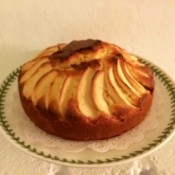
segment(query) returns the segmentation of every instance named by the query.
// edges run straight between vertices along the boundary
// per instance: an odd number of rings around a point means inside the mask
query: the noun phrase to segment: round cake
[[[86,39],[88,40],[73,41],[68,44],[60,44],[47,48],[43,51],[35,58],[27,62],[21,68],[18,83],[21,103],[28,117],[40,128],[48,133],[67,139],[76,140],[93,140],[110,138],[121,134],[131,129],[143,121],[151,107],[153,97],[154,85],[154,78],[152,70],[142,63],[140,59],[121,48],[113,44],[98,40]]]

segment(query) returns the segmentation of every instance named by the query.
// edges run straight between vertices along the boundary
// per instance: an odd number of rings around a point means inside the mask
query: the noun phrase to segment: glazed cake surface
[[[28,117],[39,127],[43,130],[49,133],[66,139],[79,140],[86,140],[107,139],[121,134],[131,129],[143,121],[151,106],[153,97],[154,85],[154,78],[151,69],[143,64],[137,57],[127,52],[123,49],[113,44],[98,40],[87,39],[89,40],[72,41],[68,44],[58,44],[45,49],[35,58],[22,65],[18,81],[19,92],[22,105]]]

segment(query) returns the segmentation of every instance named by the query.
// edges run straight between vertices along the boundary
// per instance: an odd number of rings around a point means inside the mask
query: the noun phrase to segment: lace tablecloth
[[[158,0],[143,0],[145,1],[135,0],[131,1],[115,0],[108,1],[104,0],[78,0],[74,1],[66,0],[36,0],[25,1],[19,0],[15,1],[11,0],[7,1],[1,0],[0,11],[0,83],[12,71],[27,60],[35,56],[38,51],[50,45],[57,43],[69,42],[74,39],[78,39],[95,38],[100,39],[117,44],[131,52],[139,55],[149,60],[159,66],[175,80],[175,9],[175,0],[162,1]],[[0,131],[0,175],[11,175],[15,174],[20,175],[91,175],[145,175],[148,170],[153,175],[174,175],[175,169],[174,165],[175,159],[175,137],[159,149],[147,156],[133,161],[129,163],[120,164],[116,166],[103,168],[80,168],[66,167],[49,163],[34,157],[23,152],[11,144]]]

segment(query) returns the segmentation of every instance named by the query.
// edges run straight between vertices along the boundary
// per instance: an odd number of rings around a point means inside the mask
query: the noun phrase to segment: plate
[[[159,148],[169,140],[173,136],[175,129],[175,86],[171,78],[162,70],[157,66],[150,62],[144,59],[141,60],[153,70],[155,75],[156,85],[159,89],[164,99],[164,111],[163,115],[158,117],[158,126],[154,129],[145,133],[143,140],[137,143],[133,143],[130,147],[125,150],[110,150],[104,153],[100,153],[90,149],[87,149],[81,152],[69,152],[65,150],[64,151],[59,149],[45,146],[36,143],[34,144],[28,140],[23,137],[23,133],[20,129],[18,123],[19,118],[25,119],[28,117],[24,116],[13,115],[13,110],[10,114],[9,112],[15,104],[9,103],[8,99],[13,95],[12,92],[13,87],[17,93],[17,79],[19,72],[19,68],[13,71],[3,82],[0,88],[0,127],[3,133],[7,139],[19,148],[24,151],[34,156],[51,162],[69,166],[84,167],[90,167],[109,166],[114,165],[135,159],[146,155]]]

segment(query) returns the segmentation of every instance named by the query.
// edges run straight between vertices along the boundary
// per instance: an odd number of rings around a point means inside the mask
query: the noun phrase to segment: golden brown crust
[[[121,134],[129,130],[137,125],[142,121],[143,121],[151,106],[153,97],[154,85],[154,79],[152,71],[147,67],[134,66],[134,72],[133,70],[132,61],[130,66],[128,62],[128,70],[131,72],[132,76],[139,80],[145,89],[145,93],[138,97],[137,98],[137,102],[138,106],[134,107],[130,106],[127,103],[126,105],[117,104],[113,105],[110,109],[111,115],[99,110],[98,114],[99,115],[93,118],[85,116],[80,109],[77,101],[75,96],[74,96],[68,100],[66,112],[65,112],[64,116],[57,111],[50,107],[46,107],[45,104],[44,97],[38,100],[38,103],[34,104],[31,98],[26,98],[23,92],[23,89],[25,85],[25,81],[21,83],[21,80],[24,75],[29,69],[27,71],[27,66],[24,66],[21,70],[18,81],[19,91],[21,103],[27,115],[38,127],[51,134],[68,139],[75,140],[90,140],[105,139],[113,137]],[[110,68],[112,64],[118,64],[116,60],[121,58],[123,60],[122,52],[125,51],[118,47],[115,49],[116,46],[96,40],[93,43],[92,39],[83,45],[76,47],[73,42],[73,53],[69,47],[67,49],[64,44],[59,46],[59,45],[48,48],[44,51],[37,57],[33,60],[44,58],[49,58],[49,62],[42,64],[44,65],[48,64],[52,66],[52,68],[58,72],[58,76],[65,75],[72,75],[83,74],[84,70],[90,67],[95,71],[101,69],[106,70]],[[104,56],[108,59],[104,60],[96,59],[96,58],[88,60],[81,60],[77,62],[76,57],[80,57],[85,54],[85,55],[90,53],[93,57],[101,48],[104,52],[107,46],[108,50],[110,48],[108,55]],[[44,75],[47,75],[54,70],[50,70]],[[102,64],[105,64],[107,68],[103,68]],[[35,64],[31,63],[31,67]],[[59,51],[62,49],[63,53]],[[145,72],[146,76],[142,74]],[[141,73],[138,72],[141,70]],[[37,69],[35,73],[38,71]],[[149,92],[148,94],[147,89]]]
[[[147,95],[142,101],[142,106],[140,110],[135,110],[120,108],[120,111],[118,111],[110,118],[106,118],[105,114],[101,114],[98,118],[94,120],[83,117],[79,110],[75,101],[71,100],[69,104],[69,109],[64,120],[57,116],[59,115],[53,112],[37,106],[33,105],[30,100],[25,99],[19,90],[22,105],[25,111],[28,116],[38,127],[47,132],[54,135],[68,139],[75,140],[93,140],[110,138],[121,134],[126,131],[130,130],[144,120],[148,111],[149,111],[152,101],[152,95]]]
[[[78,52],[87,52],[91,51],[95,52],[96,51],[101,47],[102,43],[100,40],[95,40],[87,39],[89,40],[79,41],[73,41],[60,50],[57,50],[59,51],[53,53],[51,56],[51,58],[55,60],[59,60],[61,62],[68,61],[66,60],[70,59],[70,57],[74,55]]]

